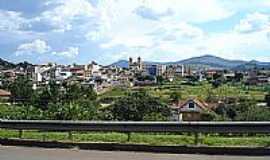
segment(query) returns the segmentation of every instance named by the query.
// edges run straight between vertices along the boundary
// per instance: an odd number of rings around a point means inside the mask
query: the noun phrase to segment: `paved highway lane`
[[[218,156],[196,155],[191,155],[169,154],[144,153],[128,152],[122,152],[100,151],[81,150],[73,149],[50,149],[36,148],[18,147],[0,146],[0,160],[269,160],[270,157],[254,157],[246,156],[248,157],[242,156]]]

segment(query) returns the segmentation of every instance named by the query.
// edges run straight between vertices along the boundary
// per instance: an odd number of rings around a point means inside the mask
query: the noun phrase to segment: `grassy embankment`
[[[84,133],[72,132],[72,142],[108,142],[121,143],[140,144],[163,145],[190,145],[194,144],[194,136],[186,134],[179,135],[175,134],[164,134],[160,133],[158,134],[152,133],[145,134],[147,133],[132,133],[131,136],[130,141],[127,141],[128,137],[127,134],[121,133],[112,132],[104,133],[98,132]],[[253,136],[243,135],[245,136],[238,135],[230,136],[208,135],[202,135],[200,139],[202,145],[215,146],[243,146],[262,147],[266,147],[270,146],[270,135],[259,135]],[[22,135],[23,140],[24,139],[44,140],[49,141],[71,141],[67,132],[46,132],[28,131],[24,131]],[[0,138],[18,138],[20,132],[12,130],[0,130]]]
[[[190,97],[190,96],[205,99],[210,90],[214,96],[223,97],[240,97],[249,99],[253,99],[257,101],[263,100],[266,93],[262,87],[247,87],[239,85],[234,86],[227,84],[217,88],[212,88],[211,84],[205,83],[198,85],[183,85],[175,83],[177,84],[167,84],[159,86],[143,87],[153,95],[159,97],[164,100],[168,100],[171,93],[174,92],[180,92],[183,99]],[[141,144],[164,145],[189,145],[194,143],[194,136],[190,136],[186,134],[182,135],[164,134],[154,134],[132,133],[131,138],[129,142],[127,141],[128,137],[127,134],[121,133],[78,133],[74,132],[72,138],[74,142],[108,142],[131,143]],[[201,144],[205,145],[214,146],[270,146],[270,136],[263,135],[249,136],[229,136],[207,135],[203,135]],[[68,133],[60,132],[45,132],[27,131],[23,133],[23,139],[29,139],[44,140],[44,139],[52,141],[69,141]],[[116,88],[99,95],[99,98],[113,97],[117,97],[122,96],[126,93],[127,89]],[[0,130],[0,138],[18,138],[19,135],[18,131],[6,130]],[[127,90],[133,90],[132,88]]]

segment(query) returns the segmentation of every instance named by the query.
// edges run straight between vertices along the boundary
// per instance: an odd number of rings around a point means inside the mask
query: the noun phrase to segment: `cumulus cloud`
[[[230,16],[234,13],[230,10],[227,10],[222,4],[220,1],[216,0],[204,0],[203,2],[199,2],[195,0],[166,0],[168,1],[160,0],[151,1],[153,0],[140,0],[140,6],[137,8],[145,7],[144,12],[147,16],[148,14],[146,13],[158,13],[161,15],[166,15],[169,13],[173,13],[173,17],[172,15],[171,18],[188,22],[205,22],[213,20],[217,20],[225,18]],[[155,14],[153,15],[157,15],[159,14]]]
[[[39,54],[39,56],[48,56],[52,55],[64,58],[75,58],[79,53],[79,48],[77,47],[69,47],[65,50],[61,51],[53,51],[53,49],[48,45],[46,41],[38,39],[28,43],[24,43],[18,46],[16,51],[15,54],[16,56],[31,55],[35,54]]]
[[[155,19],[155,21],[144,21],[142,26],[140,23],[134,25],[139,29],[131,32],[126,32],[126,35],[122,34],[126,29],[122,29],[123,32],[119,33],[112,31],[111,38],[107,43],[104,43],[100,46],[107,48],[112,48],[116,46],[124,46],[124,50],[120,50],[123,52],[132,55],[140,54],[143,58],[154,60],[169,61],[205,54],[214,54],[223,58],[238,59],[250,59],[248,58],[262,60],[268,56],[257,56],[260,54],[270,50],[269,31],[269,15],[264,14],[256,12],[256,13],[248,14],[245,18],[241,20],[239,24],[235,26],[233,30],[230,30],[219,33],[206,33],[200,28],[185,22],[179,22],[176,17],[174,20],[168,18],[162,19]],[[151,27],[151,31],[147,29]],[[135,17],[129,16],[132,18],[137,18]]]
[[[211,11],[220,17],[216,17],[206,11],[205,15],[209,15],[207,16],[199,18],[202,14],[200,9],[194,9],[197,5],[197,3],[188,1],[175,1],[173,0],[169,2],[165,1],[160,1],[153,3],[153,1],[140,1],[142,0],[134,1],[127,1],[123,0],[113,1],[105,1],[107,0],[98,3],[97,8],[101,15],[94,30],[90,30],[86,35],[86,38],[91,41],[95,41],[100,42],[100,47],[108,49],[120,46],[128,48],[133,48],[136,50],[139,48],[149,48],[165,41],[185,41],[185,39],[189,41],[199,38],[203,35],[203,31],[197,27],[193,26],[187,22],[183,22],[182,17],[179,17],[181,10],[185,8],[185,14],[187,15],[193,12],[188,21],[194,20],[195,19],[199,21],[205,21],[227,17],[229,13],[224,11],[224,16],[219,16],[219,12],[224,10]],[[206,4],[221,8],[221,7],[217,5],[216,1],[205,1]]]
[[[267,34],[267,38],[269,39],[270,42],[270,30]]]
[[[53,27],[55,31],[60,31],[62,32],[67,31],[72,29],[74,22],[78,22],[82,23],[82,21],[89,20],[87,18],[95,16],[95,10],[91,3],[89,1],[85,0],[51,0],[46,3],[46,5],[54,7],[52,8],[54,9],[47,10],[41,13],[41,15],[33,19],[33,22],[38,22],[42,23],[46,22]]]
[[[235,30],[242,33],[246,33],[259,31],[269,27],[270,25],[270,15],[260,13],[256,12],[255,13],[249,14],[245,17],[247,18],[242,19],[239,24],[235,27]]]
[[[155,31],[149,34],[152,35],[156,38],[154,39],[159,39],[163,41],[174,41],[183,42],[198,39],[202,38],[204,33],[203,32],[201,29],[192,25],[183,22],[181,23],[175,23],[177,24],[171,23],[166,23],[159,25]]]
[[[269,51],[270,42],[269,17],[268,12],[260,12],[270,3],[266,0],[259,1],[252,0],[248,3],[244,2],[234,2],[219,0],[204,0],[202,3],[195,0],[95,0],[49,0],[42,3],[44,9],[29,19],[25,19],[23,13],[11,11],[0,12],[0,31],[7,30],[18,30],[31,27],[41,34],[41,36],[36,36],[32,34],[28,39],[36,39],[42,37],[55,43],[53,51],[48,45],[43,43],[43,48],[49,47],[43,50],[33,49],[27,48],[34,48],[33,42],[19,46],[15,55],[38,53],[45,53],[44,57],[48,55],[54,58],[63,57],[69,59],[76,57],[80,57],[79,50],[84,51],[94,48],[97,54],[105,53],[104,61],[108,61],[131,56],[139,55],[149,60],[159,60],[163,61],[174,60],[205,54],[213,54],[227,58],[240,58],[254,56],[255,53]],[[236,18],[240,18],[239,14],[234,13],[242,13],[246,15],[236,26],[231,26]],[[223,25],[231,27],[218,27],[218,31],[212,32],[212,27],[218,24]],[[80,44],[80,48],[67,46],[74,46],[70,44]],[[252,13],[254,9],[253,5],[258,12]],[[202,29],[208,27],[206,31]]]
[[[17,31],[17,30],[25,28],[25,27],[29,27],[30,24],[29,24],[27,19],[23,18],[21,13],[20,12],[8,11],[0,10],[0,31]]]
[[[173,11],[172,10],[168,8],[165,12],[160,13],[156,12],[150,8],[148,8],[144,6],[141,6],[134,10],[135,14],[136,14],[144,18],[154,20],[159,20],[160,18],[173,15]]]
[[[54,55],[55,55],[68,58],[75,58],[78,54],[79,56],[79,48],[77,47],[68,47],[67,50],[63,51],[55,52],[55,51],[51,53]]]
[[[22,44],[18,46],[16,51],[15,54],[16,56],[33,54],[43,54],[50,51],[51,49],[51,47],[46,43],[48,42],[38,39],[35,40],[31,42]]]

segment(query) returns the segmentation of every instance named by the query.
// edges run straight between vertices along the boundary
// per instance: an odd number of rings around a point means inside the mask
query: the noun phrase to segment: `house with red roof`
[[[182,121],[200,121],[202,113],[209,112],[211,112],[214,107],[214,104],[209,104],[204,101],[194,98],[190,98],[184,101],[180,101],[172,105],[171,107],[173,111],[173,120]]]
[[[8,91],[1,89],[0,90],[0,100],[9,100],[11,96],[11,93]]]

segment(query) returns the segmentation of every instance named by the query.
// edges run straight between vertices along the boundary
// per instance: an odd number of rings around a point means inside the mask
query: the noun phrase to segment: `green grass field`
[[[109,132],[104,133],[100,132],[92,132],[88,133],[84,132],[85,133],[72,132],[72,142],[106,142],[121,143],[140,144],[163,145],[194,145],[194,135],[182,134],[179,135],[175,134],[166,134],[158,133],[160,134],[152,133],[132,133],[129,142],[128,139],[128,135],[123,133]],[[214,146],[241,146],[264,147],[270,147],[270,135],[242,136],[237,135],[233,136],[229,136],[207,135],[200,135],[200,141],[201,145]],[[24,131],[22,135],[23,140],[24,139],[38,140],[45,141],[71,141],[67,132],[46,132],[28,131]],[[5,130],[1,129],[0,132],[0,138],[19,138],[19,132],[12,130]]]
[[[204,82],[199,84],[193,85],[184,85],[177,83],[166,84],[158,86],[148,86],[142,87],[151,94],[164,100],[168,100],[171,93],[173,92],[177,92],[181,93],[183,99],[185,99],[191,97],[197,97],[197,98],[205,100],[209,94],[210,90],[212,95],[219,98],[230,97],[242,98],[247,99],[253,99],[257,101],[262,101],[267,93],[265,90],[265,87],[257,86],[248,87],[243,85],[238,84],[240,85],[225,84],[217,88],[213,88],[212,85],[206,82]],[[128,89],[115,88],[102,94],[101,97],[117,97],[122,96],[128,91],[130,91],[135,90],[130,88]]]

